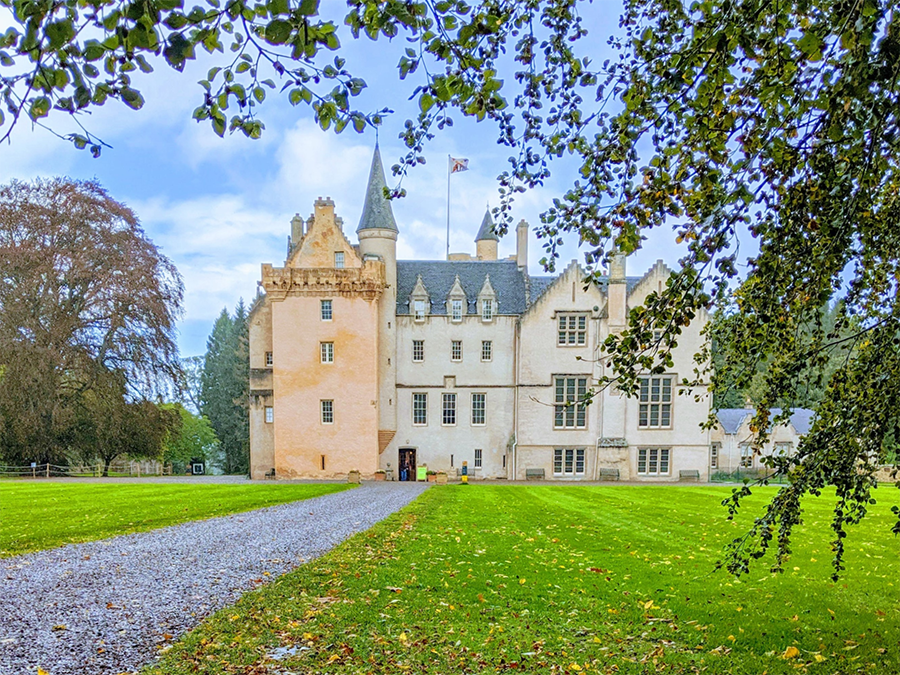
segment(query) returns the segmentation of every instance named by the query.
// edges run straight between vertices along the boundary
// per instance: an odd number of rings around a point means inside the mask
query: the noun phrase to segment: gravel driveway
[[[311,559],[320,556],[350,536],[368,528],[418,497],[426,485],[413,483],[376,483],[308,500],[227,516],[0,560],[0,675],[34,674],[39,666],[52,675],[81,674],[90,675],[134,671],[152,660],[168,634],[176,637],[197,625],[207,614],[233,603],[245,591],[262,581],[272,579]]]

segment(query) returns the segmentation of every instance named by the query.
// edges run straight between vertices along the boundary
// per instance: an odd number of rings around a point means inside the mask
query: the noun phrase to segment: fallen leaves
[[[800,656],[800,652],[798,648],[794,646],[788,646],[782,655],[782,659],[788,660],[796,658]]]

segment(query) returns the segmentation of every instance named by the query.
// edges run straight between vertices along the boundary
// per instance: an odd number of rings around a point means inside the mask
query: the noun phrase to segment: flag
[[[468,169],[468,164],[469,160],[464,158],[456,158],[450,157],[450,174],[469,170]]]

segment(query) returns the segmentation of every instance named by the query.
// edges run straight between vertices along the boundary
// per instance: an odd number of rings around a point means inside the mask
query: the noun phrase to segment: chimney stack
[[[297,212],[291,221],[291,240],[293,244],[299,244],[299,243],[304,235],[304,221]]]
[[[627,296],[626,273],[626,256],[616,249],[610,261],[609,273],[607,289],[608,315],[609,327],[611,331],[616,332],[623,330],[627,322]]]
[[[517,241],[516,255],[517,267],[524,269],[527,273],[528,245],[528,224],[523,218],[516,227]]]

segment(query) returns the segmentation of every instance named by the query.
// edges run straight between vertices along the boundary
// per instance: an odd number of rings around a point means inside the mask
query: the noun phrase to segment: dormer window
[[[497,296],[491,284],[489,275],[486,275],[481,289],[477,297],[477,306],[480,310],[481,318],[483,322],[491,322],[497,310]]]
[[[453,299],[451,302],[451,320],[454,322],[460,322],[462,319],[463,304],[463,300],[459,299]]]
[[[335,252],[334,257],[334,265],[336,269],[344,269],[344,255],[345,255],[343,251],[338,251],[340,252]]]
[[[424,322],[426,315],[430,310],[430,300],[428,292],[420,274],[417,279],[415,287],[409,297],[409,304],[412,315],[413,314],[415,322]]]

